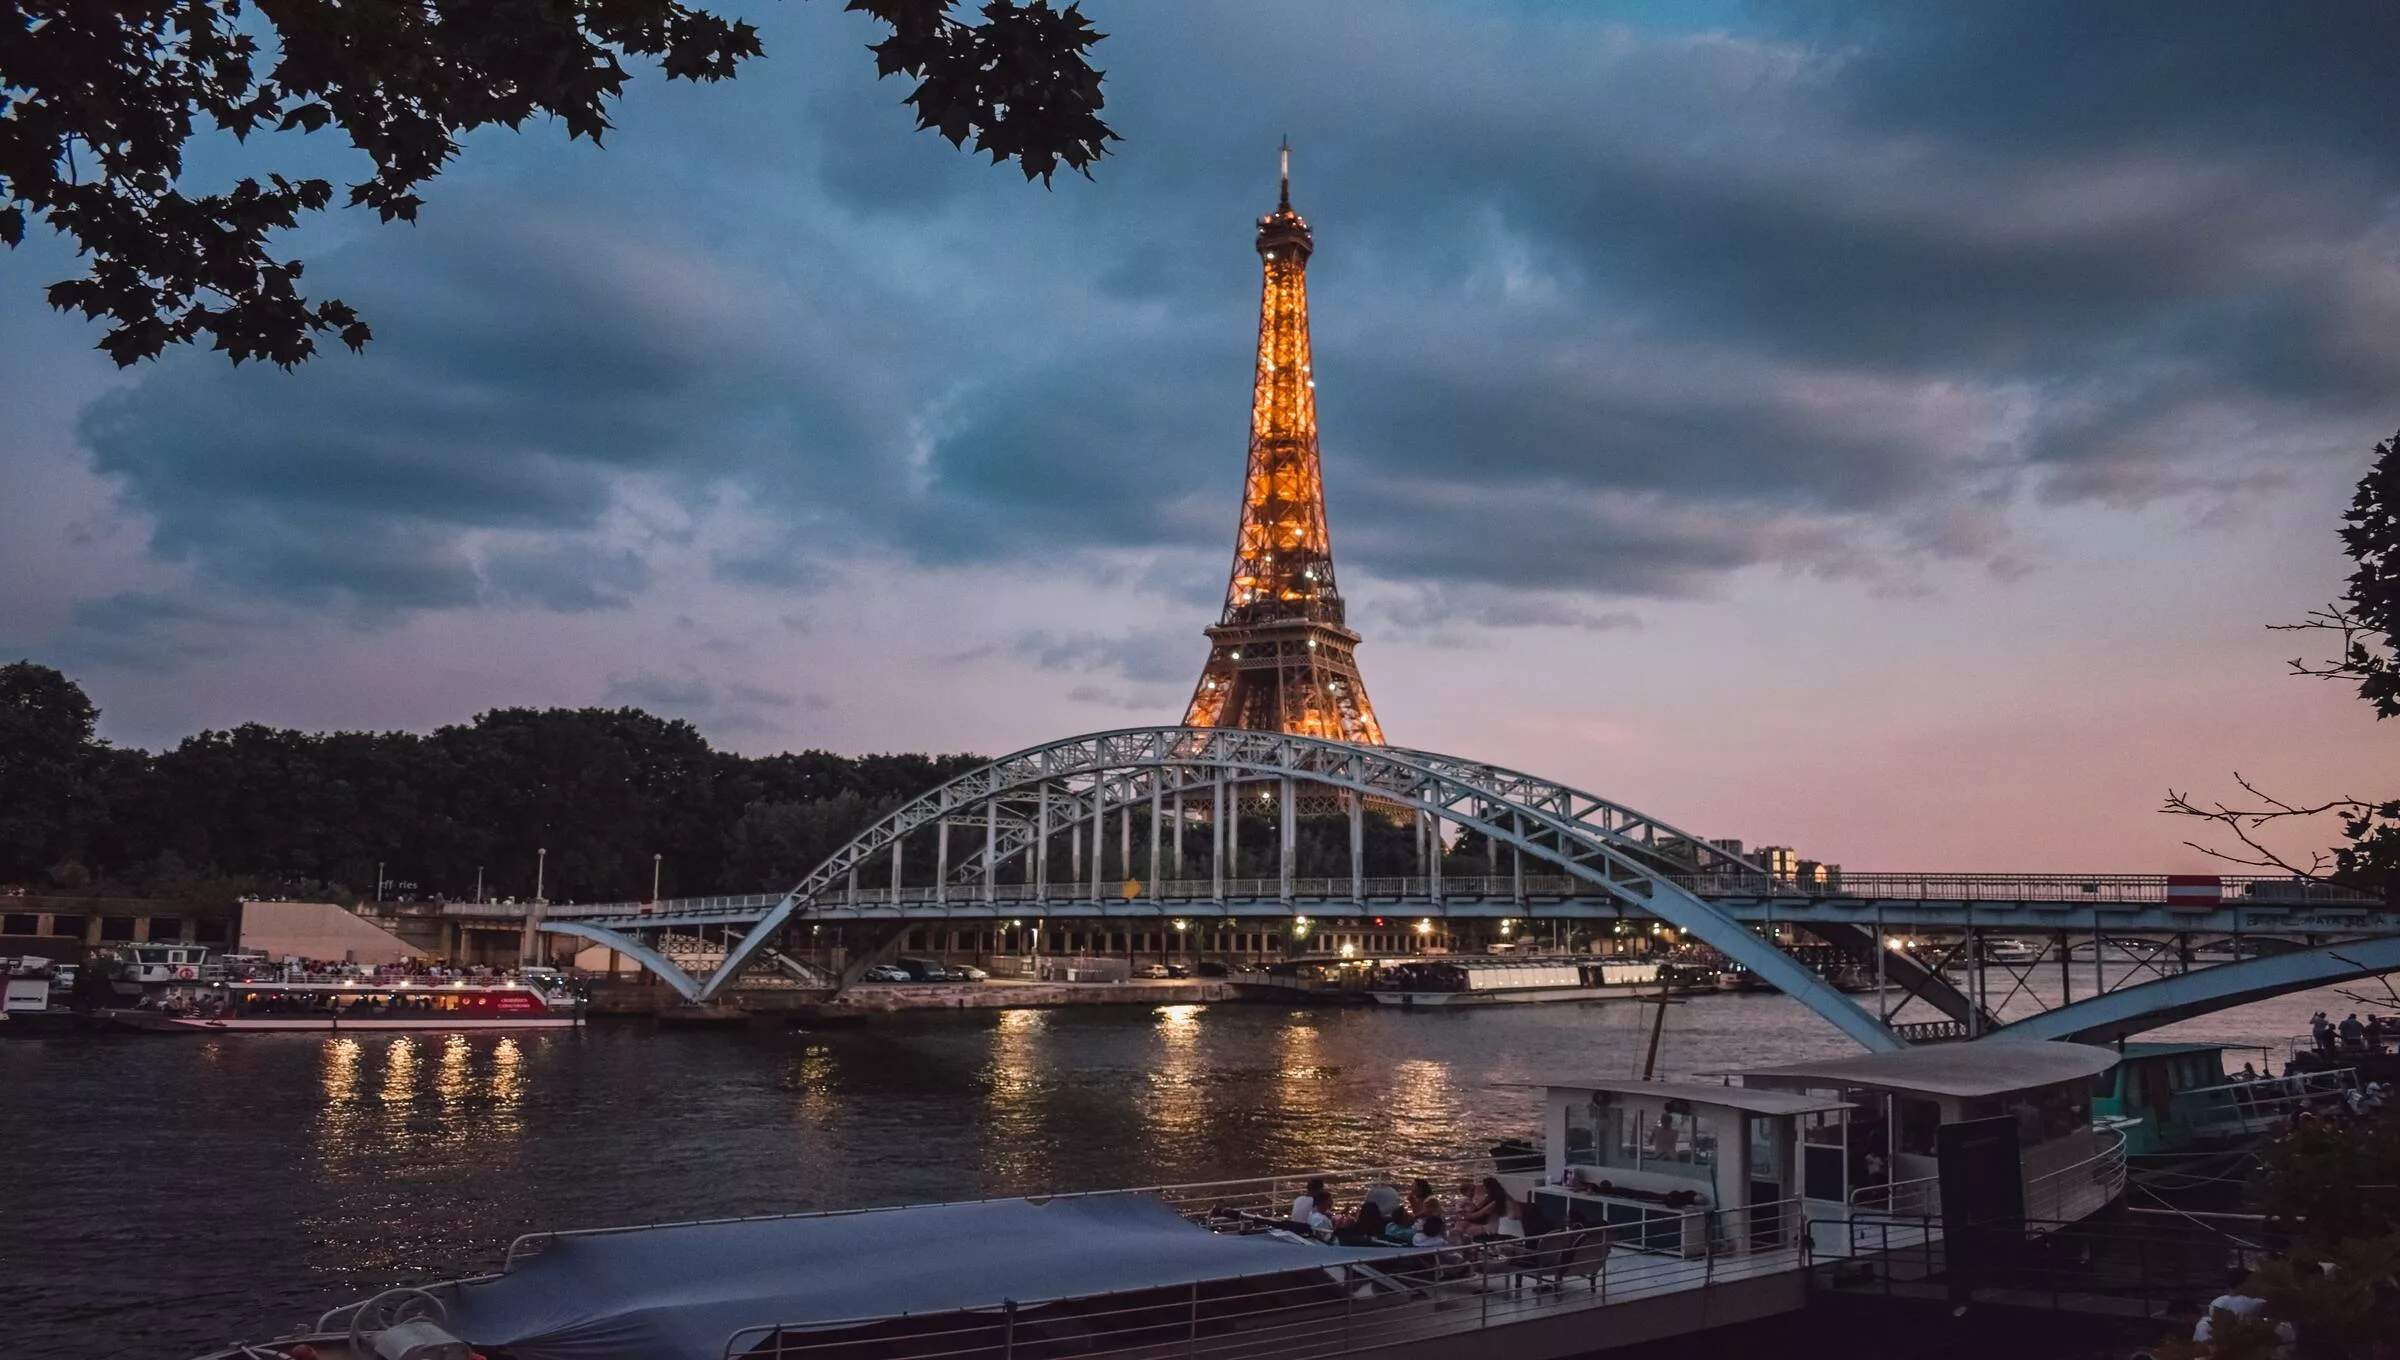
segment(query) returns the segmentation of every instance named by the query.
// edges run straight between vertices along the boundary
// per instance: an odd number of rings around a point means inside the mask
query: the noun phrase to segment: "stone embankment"
[[[1214,1003],[1238,999],[1237,984],[1215,979],[1105,983],[1023,982],[997,979],[981,983],[941,984],[873,984],[854,987],[835,999],[819,990],[790,987],[742,989],[722,999],[713,1010],[722,1019],[737,1011],[758,1021],[832,1021],[911,1012],[1089,1005],[1165,1005]],[[594,1016],[658,1016],[681,1007],[676,993],[664,986],[606,982],[595,987],[588,1013]]]

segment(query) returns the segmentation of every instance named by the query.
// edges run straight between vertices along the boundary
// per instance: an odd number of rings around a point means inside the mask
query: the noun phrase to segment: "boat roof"
[[[2124,1060],[2200,1053],[2219,1054],[2240,1046],[2226,1044],[2187,1042],[2128,1042],[2116,1046],[2116,1050]]]
[[[906,1314],[945,1313],[1301,1270],[1357,1259],[1392,1259],[1389,1249],[1328,1247],[1279,1236],[1218,1234],[1191,1223],[1155,1196],[1127,1192],[1043,1200],[1015,1199],[561,1235],[530,1260],[505,1274],[458,1285],[446,1326],[480,1351],[503,1350],[519,1360],[721,1360],[734,1333],[750,1327],[817,1327]]]
[[[1985,1040],[1914,1047],[1893,1052],[1862,1054],[1739,1071],[1745,1082],[1762,1078],[1777,1082],[1806,1081],[1971,1098],[2000,1095],[2093,1076],[2116,1065],[2119,1056],[2109,1048],[2060,1042],[2014,1042]]]
[[[1620,1077],[1545,1074],[1519,1081],[1492,1082],[1495,1087],[1523,1087],[1576,1090],[1677,1099],[1770,1115],[1794,1114],[1850,1108],[1851,1102],[1801,1092],[1684,1081],[1649,1081]]]

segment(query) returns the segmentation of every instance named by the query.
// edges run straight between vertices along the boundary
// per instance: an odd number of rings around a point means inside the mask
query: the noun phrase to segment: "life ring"
[[[197,979],[198,973],[196,966],[182,965],[175,968],[175,976],[179,979],[186,980]]]

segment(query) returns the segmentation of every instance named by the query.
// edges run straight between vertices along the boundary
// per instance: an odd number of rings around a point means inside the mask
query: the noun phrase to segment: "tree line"
[[[654,855],[664,895],[780,890],[891,808],[981,763],[972,755],[885,754],[848,757],[817,749],[752,758],[714,749],[692,725],[632,708],[500,708],[431,732],[306,732],[255,724],[197,733],[156,754],[109,744],[95,734],[99,710],[76,682],[50,667],[26,661],[0,666],[0,883],[33,891],[218,898],[248,893],[353,900],[383,895],[457,898],[534,896],[538,861],[544,895],[556,901],[640,898],[650,893]]]

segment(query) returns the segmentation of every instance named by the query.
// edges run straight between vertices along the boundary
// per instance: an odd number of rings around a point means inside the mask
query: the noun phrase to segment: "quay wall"
[[[836,1001],[822,991],[794,987],[744,988],[720,999],[720,1004],[764,1018],[829,1019],[918,1012],[1096,1005],[1132,1005],[1145,1006],[1216,1003],[1238,999],[1237,988],[1224,980],[1198,980],[1112,984],[989,982],[977,984],[872,985],[853,988]],[[671,989],[649,981],[595,982],[588,1013],[595,1016],[649,1016],[680,1006],[681,998]]]

